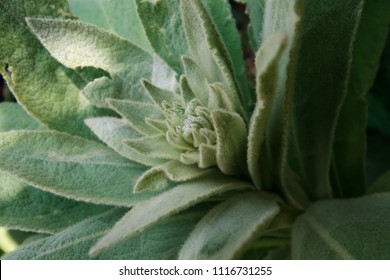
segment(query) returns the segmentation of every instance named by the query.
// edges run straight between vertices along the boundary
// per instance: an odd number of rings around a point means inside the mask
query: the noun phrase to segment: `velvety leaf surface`
[[[188,54],[188,48],[184,32],[182,20],[180,13],[180,0],[167,0],[153,1],[135,0],[137,6],[138,14],[148,38],[155,52],[169,64],[178,73],[182,73],[181,55]]]
[[[261,153],[265,151],[264,143],[266,132],[266,126],[272,105],[276,94],[278,78],[278,65],[283,51],[286,46],[286,42],[287,38],[284,34],[280,33],[268,37],[261,48],[256,55],[256,95],[257,99],[256,106],[251,119],[250,123],[248,139],[248,151],[247,160],[249,173],[256,187],[260,189],[265,187],[267,175],[266,172],[262,172],[261,162],[265,160],[266,155]]]
[[[51,131],[45,132],[12,132],[0,134],[0,169],[19,178],[25,182],[44,190],[77,200],[109,205],[130,206],[151,196],[153,193],[138,195],[132,194],[132,189],[136,180],[145,169],[139,165],[134,164],[117,154],[112,150],[104,145],[65,134]]]
[[[116,1],[108,0],[68,0],[71,12],[80,20],[84,22],[94,24],[99,27],[106,30],[121,36],[125,38],[144,49],[148,51],[152,51],[150,44],[142,28],[142,26],[137,14],[135,0],[114,0]]]
[[[292,235],[292,257],[295,259],[384,259],[388,260],[390,257],[390,241],[389,237],[390,227],[390,194],[382,194],[380,195],[373,195],[351,200],[333,200],[317,202],[310,207],[307,212],[298,218],[293,228]]]
[[[65,68],[52,58],[28,29],[24,20],[26,16],[64,18],[69,10],[65,0],[58,1],[28,0],[5,0],[0,3],[2,14],[0,18],[0,27],[2,31],[2,38],[0,42],[0,72],[6,80],[8,85],[22,106],[34,117],[50,128],[68,132],[89,138],[94,136],[83,123],[84,117],[101,115],[101,112],[92,106],[85,97],[79,94],[80,89],[88,82],[76,72]]]
[[[224,174],[233,175],[239,175],[246,174],[247,170],[246,163],[244,155],[246,154],[247,144],[247,130],[244,122],[238,114],[225,111],[221,109],[213,111],[211,116],[214,124],[217,139],[216,156],[217,165]]]
[[[100,117],[98,118],[94,118],[86,119],[85,121],[89,128],[96,134],[98,138],[119,154],[131,160],[142,164],[147,166],[151,166],[162,163],[162,161],[157,159],[149,158],[140,153],[135,150],[128,147],[124,142],[126,140],[139,138],[140,134],[130,126],[125,120],[116,118],[108,117]]]
[[[91,66],[105,70],[111,74],[111,79],[106,78],[103,84],[100,80],[92,82],[89,86],[93,85],[100,90],[106,90],[110,87],[112,92],[116,94],[113,98],[144,100],[148,100],[144,94],[140,83],[139,82],[141,78],[150,78],[152,74],[153,63],[153,59],[151,55],[128,41],[91,25],[75,21],[44,19],[28,19],[29,26],[45,47],[48,49],[52,56],[69,68],[73,68]]]
[[[63,229],[88,217],[107,211],[109,207],[93,205],[91,204],[69,200],[31,187],[15,178],[0,173],[0,225],[7,227],[9,229],[14,229],[26,231],[49,233],[54,233]]]
[[[282,142],[287,143],[287,137],[290,133],[289,161],[293,169],[311,199],[329,198],[333,195],[329,176],[333,154],[333,141],[339,113],[348,91],[347,84],[352,65],[353,44],[361,19],[363,4],[362,0],[339,1],[335,0],[323,2],[298,0],[292,1],[266,1],[266,14],[263,29],[264,36],[280,31],[284,31],[294,35],[291,44],[288,48],[290,53],[284,62],[287,71],[281,78],[280,92],[277,96],[277,102],[270,128],[276,131],[269,135],[281,135]],[[287,115],[287,130],[278,132],[280,126],[285,125],[286,121],[281,120],[277,121],[283,115]],[[282,184],[286,183],[286,168],[282,174],[275,176],[282,179]],[[293,22],[296,22],[295,31],[291,29]],[[270,145],[274,146],[277,141],[269,141]],[[272,161],[279,158],[271,155]],[[276,153],[281,149],[276,146]]]
[[[116,220],[120,218],[124,212],[123,210],[113,210],[97,216],[87,219],[52,236],[26,245],[11,253],[3,257],[3,259],[35,259],[44,260],[55,259],[78,260],[91,259],[88,255],[89,248],[108,230],[112,227]],[[155,225],[136,237],[121,242],[104,252],[94,259],[139,259],[162,260],[175,259],[181,246],[196,222],[199,218],[199,213],[192,213],[173,217]]]
[[[181,10],[187,41],[193,58],[204,73],[210,83],[217,82],[223,83],[227,88],[236,110],[245,119],[246,115],[242,106],[242,102],[237,83],[235,79],[233,67],[226,48],[221,38],[205,8],[201,3],[200,0],[196,0],[192,1],[181,1]]]
[[[90,255],[96,255],[105,249],[120,241],[143,231],[158,222],[169,216],[185,209],[207,199],[211,196],[232,190],[241,190],[252,187],[250,184],[240,181],[235,181],[230,178],[212,175],[207,177],[181,184],[135,207],[131,210],[95,245],[91,248]]]
[[[108,102],[114,110],[118,112],[121,116],[128,120],[129,123],[139,134],[147,136],[148,135],[153,135],[157,134],[155,129],[146,125],[145,124],[145,118],[149,117],[159,119],[164,117],[160,108],[156,105],[148,103],[144,103],[133,101],[120,100],[112,99],[108,99]]]
[[[251,193],[239,195],[220,204],[204,216],[196,226],[180,251],[179,255],[179,259],[232,259],[240,257],[250,243],[260,236],[267,228],[273,219],[279,212],[279,207],[275,202],[264,199],[258,195]]]
[[[384,0],[377,1],[364,1],[360,22],[357,30],[353,48],[351,71],[348,84],[347,95],[341,110],[336,129],[334,148],[333,172],[334,178],[333,184],[339,197],[350,197],[363,195],[366,189],[365,163],[366,147],[367,107],[365,96],[372,85],[379,66],[379,62],[389,29],[390,15],[390,1]]]
[[[243,52],[241,48],[241,38],[236,26],[236,22],[232,14],[232,8],[228,0],[222,0],[218,1],[212,0],[201,0],[211,18],[216,29],[221,36],[221,38],[226,48],[232,63],[234,73],[241,92],[244,103],[249,106],[254,102],[254,96],[250,93],[247,82],[247,77],[243,57]]]
[[[271,181],[267,184],[271,184],[278,189],[286,193],[291,189],[291,181],[286,178],[285,174],[288,169],[288,151],[289,147],[288,142],[290,125],[291,103],[292,95],[290,91],[288,79],[290,70],[293,74],[295,70],[294,57],[295,59],[295,49],[297,49],[297,31],[299,27],[301,15],[296,7],[300,3],[296,0],[290,1],[266,1],[266,8],[268,12],[264,14],[263,36],[265,40],[273,34],[277,34],[284,33],[287,37],[287,44],[281,58],[279,66],[277,90],[275,94],[274,101],[269,104],[273,107],[266,109],[270,111],[268,118],[265,135],[266,137],[265,144],[266,158],[267,160],[265,164],[261,163],[263,167],[269,166],[269,171],[265,170],[264,174],[269,174],[270,180],[263,176],[264,182]],[[299,204],[294,206],[302,208]]]
[[[329,178],[330,167],[333,151],[332,145],[339,114],[345,99],[348,94],[347,82],[352,68],[353,43],[356,39],[357,30],[361,22],[361,16],[363,5],[363,0],[348,0],[344,1],[333,0],[325,2],[309,1],[302,8],[302,16],[300,34],[301,44],[296,59],[296,64],[294,82],[291,86],[292,102],[292,124],[293,140],[299,173],[308,193],[311,198],[328,198],[332,196]]]
[[[16,103],[6,102],[2,102],[0,105],[0,131],[3,132],[14,130],[24,130],[22,129],[35,130],[44,129],[44,126],[36,120],[31,117],[20,105]]]

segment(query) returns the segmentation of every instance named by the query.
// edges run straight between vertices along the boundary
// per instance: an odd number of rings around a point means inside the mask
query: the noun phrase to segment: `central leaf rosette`
[[[246,175],[247,127],[241,104],[230,86],[222,81],[210,82],[197,64],[188,57],[183,57],[185,72],[178,80],[177,74],[159,58],[155,56],[154,65],[160,69],[159,76],[152,77],[152,81],[145,80],[141,81],[150,102],[141,102],[111,99],[107,101],[111,107],[124,117],[135,132],[134,136],[124,141],[131,155],[130,159],[151,167],[137,180],[134,191],[152,190],[164,188],[169,185],[169,181],[178,182],[191,180],[207,175],[211,172],[221,172],[227,175]],[[164,75],[161,74],[161,69],[165,69]]]
[[[202,106],[201,102],[197,99],[193,99],[184,106],[179,103],[174,103],[173,106],[163,101],[164,114],[165,112],[167,118],[166,120],[168,128],[166,135],[167,140],[171,145],[190,150],[197,148],[202,144],[215,145],[216,143],[216,135],[211,117],[211,112],[207,108]],[[189,163],[195,163],[194,161]]]

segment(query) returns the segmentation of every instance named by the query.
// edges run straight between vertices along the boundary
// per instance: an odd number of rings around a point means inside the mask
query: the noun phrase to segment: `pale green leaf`
[[[134,192],[140,192],[150,190],[157,190],[162,189],[168,186],[168,180],[176,182],[182,182],[191,180],[199,178],[211,173],[212,172],[219,172],[214,169],[202,169],[195,165],[191,165],[183,164],[178,161],[169,161],[161,165],[157,166],[150,169],[141,176],[136,183],[134,188]]]
[[[365,100],[365,96],[369,90],[373,83],[379,66],[379,62],[389,30],[390,14],[390,1],[386,0],[373,1],[365,0],[363,6],[360,22],[359,21],[354,41],[347,92],[338,120],[335,135],[333,167],[332,171],[334,176],[333,187],[339,197],[349,197],[360,196],[364,194],[367,187],[365,169],[366,143],[367,109],[367,104]]]
[[[232,8],[228,0],[221,0],[217,1],[213,0],[201,0],[210,16],[217,31],[221,36],[221,38],[225,46],[232,63],[233,70],[240,90],[245,108],[249,110],[250,107],[254,101],[254,97],[249,91],[247,75],[243,58],[243,52],[241,48],[241,38],[236,26],[236,22],[232,13]]]
[[[123,143],[124,140],[139,138],[140,134],[131,127],[129,125],[125,120],[109,117],[101,117],[97,118],[86,119],[86,123],[91,130],[96,134],[98,138],[119,154],[131,160],[142,164],[148,166],[152,166],[158,164],[163,162],[160,160],[149,158],[128,147],[128,146]]]
[[[77,200],[102,204],[122,206],[130,206],[155,194],[149,191],[147,195],[134,195],[132,189],[137,178],[141,175],[145,168],[126,160],[104,145],[66,134],[52,131],[42,132],[28,131],[24,132],[0,133],[0,170],[15,176],[27,183],[44,190]]]
[[[4,132],[14,130],[22,130],[26,129],[31,130],[37,130],[44,129],[43,125],[33,118],[24,110],[22,106],[16,103],[4,102],[0,104],[0,132]]]
[[[84,22],[94,24],[99,27],[123,37],[134,43],[144,49],[150,52],[152,51],[150,44],[142,28],[142,26],[137,14],[135,2],[134,0],[114,0],[116,1],[108,0],[68,0],[71,11],[80,20]]]
[[[137,139],[131,140],[125,140],[124,143],[131,148],[135,150],[139,153],[151,158],[173,160],[178,160],[180,157],[181,150],[169,144],[166,140],[166,135],[156,135],[152,136],[142,137]]]
[[[153,135],[157,134],[155,130],[151,127],[145,125],[145,118],[163,119],[164,117],[160,108],[154,104],[123,100],[109,99],[107,101],[115,111],[116,111],[123,117],[128,120],[129,124],[137,131],[142,135]]]
[[[185,71],[185,77],[188,84],[192,92],[195,96],[204,106],[208,106],[209,90],[208,81],[206,76],[196,63],[190,58],[186,56],[183,56],[182,59]]]
[[[113,81],[120,90],[123,99],[130,99],[142,101],[148,101],[139,82],[141,78],[150,78],[152,74],[153,63],[153,59],[150,54],[124,39],[91,25],[75,21],[46,19],[28,19],[27,22],[30,28],[54,58],[69,68],[73,68],[89,66],[102,69],[117,77],[113,77]],[[103,87],[100,83],[99,87]]]
[[[179,103],[180,103],[181,99],[180,100],[180,95],[172,91],[160,88],[146,80],[147,79],[143,79],[141,82],[144,87],[152,100],[154,101],[154,103],[162,108],[163,101],[167,102],[168,104]]]
[[[189,84],[187,79],[183,74],[180,78],[180,92],[182,99],[184,103],[187,103],[194,99],[196,97]]]
[[[217,150],[216,146],[213,146],[202,143],[199,147],[199,160],[198,164],[200,168],[206,168],[217,165]]]
[[[226,89],[223,85],[223,84],[217,82],[209,85],[209,93],[208,108],[214,109],[221,108],[231,112],[234,112],[234,105],[231,100],[230,101]]]
[[[178,80],[178,76],[176,72],[164,61],[158,56],[154,54],[153,59],[153,68],[151,82],[156,86],[163,89],[174,92],[178,91],[179,87]]]
[[[232,64],[226,48],[223,43],[221,37],[215,28],[209,15],[200,0],[195,0],[191,1],[181,1],[181,9],[186,36],[191,52],[193,58],[204,73],[210,83],[217,82],[223,83],[228,88],[229,97],[235,106],[235,111],[239,113],[242,117],[246,118],[246,114],[244,111],[240,94],[235,78]]]
[[[53,59],[30,32],[23,19],[27,16],[56,17],[62,18],[67,15],[69,9],[65,0],[59,0],[54,3],[41,0],[5,0],[0,3],[2,14],[0,18],[0,26],[2,37],[0,41],[0,72],[6,80],[9,87],[19,102],[29,114],[50,128],[56,129],[91,138],[93,135],[83,122],[83,118],[97,116],[103,113],[91,105],[85,97],[79,94],[80,89],[90,80],[86,80],[76,72],[65,68]]]
[[[153,119],[148,117],[146,118],[145,119],[145,123],[156,130],[156,132],[161,133],[166,133],[168,130],[167,122],[164,120]]]
[[[217,139],[217,145],[216,158],[219,169],[224,173],[230,175],[246,174],[246,162],[247,140],[247,130],[244,122],[240,116],[236,113],[233,113],[220,109],[213,111],[211,115],[213,121]]]
[[[48,260],[78,260],[91,259],[88,255],[88,250],[106,231],[110,229],[123,214],[123,210],[113,210],[98,216],[92,217],[62,231],[57,234],[20,247],[19,249],[3,257],[3,259]],[[94,259],[111,260],[136,259],[156,260],[159,259],[164,260],[175,259],[181,246],[198,219],[201,213],[192,213],[188,214],[179,215],[161,222],[151,227],[142,234],[135,237],[129,240],[125,240],[107,250]]]
[[[100,206],[69,200],[34,188],[23,183],[17,179],[0,173],[0,225],[12,229],[34,232],[51,233],[57,232],[88,217],[107,211],[110,207]]]
[[[265,161],[266,157],[263,153],[265,150],[264,143],[266,132],[266,126],[276,94],[278,82],[278,68],[281,57],[286,46],[286,37],[282,32],[268,37],[256,55],[256,90],[257,100],[255,109],[251,119],[248,138],[248,154],[247,159],[249,172],[252,179],[257,188],[264,188],[265,179],[269,176],[262,171],[261,163]]]
[[[344,200],[333,200],[317,202],[310,207],[307,212],[298,218],[293,228],[292,235],[292,257],[296,259],[372,259],[376,260],[381,259],[388,260],[390,257],[390,240],[389,236],[390,228],[390,194],[381,194],[368,196],[356,199]]]
[[[114,74],[111,78],[105,77],[100,77],[89,83],[83,88],[82,92],[87,99],[94,105],[99,108],[109,108],[109,104],[108,104],[106,99],[111,98],[124,98],[123,92],[121,89],[121,85],[120,78]]]
[[[180,4],[181,0],[161,0],[157,1],[143,0],[136,0],[137,7],[139,16],[147,36],[156,53],[168,63],[177,73],[182,74],[181,55],[188,54],[188,48],[184,32],[182,20],[180,13]]]
[[[301,12],[298,8],[299,0],[285,1],[287,0],[275,1],[270,1],[266,0],[266,10],[264,15],[263,36],[264,40],[273,34],[285,34],[287,37],[287,44],[281,58],[278,74],[278,84],[276,93],[274,98],[274,102],[269,104],[273,108],[265,109],[270,111],[267,122],[266,129],[265,149],[267,161],[260,163],[260,167],[265,169],[262,171],[264,184],[271,184],[285,192],[291,189],[288,185],[290,182],[286,179],[285,171],[289,169],[287,162],[289,129],[290,129],[291,94],[287,90],[290,83],[288,79],[288,71],[294,72],[295,66],[294,62],[297,45],[297,31],[299,28]],[[269,175],[270,179],[265,176]],[[254,174],[252,169],[251,173]]]
[[[265,232],[272,221],[279,212],[279,206],[274,202],[261,198],[259,194],[250,193],[246,193],[232,198],[220,204],[204,216],[196,226],[186,241],[179,254],[179,259],[234,259],[241,256],[252,242]]]
[[[243,190],[251,187],[251,185],[242,181],[238,181],[231,178],[215,176],[208,177],[181,184],[135,207],[129,212],[95,245],[90,250],[91,255],[97,255],[105,249],[126,238],[141,232],[160,221],[176,213],[207,199],[211,196],[232,190]]]

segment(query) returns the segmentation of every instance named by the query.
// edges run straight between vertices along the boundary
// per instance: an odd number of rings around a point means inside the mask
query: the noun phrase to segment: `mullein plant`
[[[34,233],[16,250],[5,255],[3,259],[264,259],[390,259],[390,173],[386,173],[372,186],[368,187],[365,170],[367,111],[365,96],[374,81],[390,23],[390,2],[386,0],[245,0],[250,21],[244,44],[253,50],[255,75],[250,79],[242,57],[241,40],[233,19],[229,2],[225,0],[71,0],[67,1],[19,0],[2,0],[0,21],[1,31],[0,51],[1,72],[18,103],[1,103],[0,108],[0,226]]]

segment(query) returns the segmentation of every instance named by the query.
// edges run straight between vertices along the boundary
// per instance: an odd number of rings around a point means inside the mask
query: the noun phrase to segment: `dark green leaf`
[[[273,219],[279,213],[279,207],[275,202],[264,199],[259,195],[252,193],[248,193],[239,195],[220,204],[204,216],[196,226],[185,243],[179,254],[179,259],[229,259],[238,258],[254,240],[264,233]]]
[[[347,94],[343,105],[340,112],[335,134],[333,168],[333,185],[339,197],[351,197],[363,195],[367,187],[366,186],[365,166],[366,140],[365,136],[367,123],[367,105],[364,98],[374,81],[375,76],[379,66],[379,62],[385,43],[386,37],[389,31],[390,13],[390,1],[386,0],[369,1],[364,1],[354,41],[352,53]]]
[[[333,200],[317,202],[310,207],[307,212],[298,218],[293,228],[292,235],[292,257],[295,259],[384,259],[388,260],[390,257],[390,240],[389,236],[390,228],[390,194],[381,194],[348,200]]]

